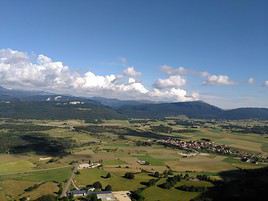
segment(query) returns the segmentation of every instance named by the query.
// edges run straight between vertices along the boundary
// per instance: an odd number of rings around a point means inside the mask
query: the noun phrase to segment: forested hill
[[[212,119],[268,119],[268,108],[241,108],[230,110],[224,110],[220,108],[214,106],[201,101],[194,101],[192,102],[165,103],[155,104],[151,104],[129,105],[125,105],[116,110],[120,113],[132,118],[163,118],[168,116],[172,116],[185,115],[191,118]]]
[[[73,119],[94,120],[97,119],[122,119],[123,115],[120,114],[116,111],[111,108],[98,104],[89,103],[77,104],[69,104],[73,102],[58,102],[36,101],[15,101],[11,102],[0,102],[0,117],[9,118],[35,119],[56,119],[60,120]]]
[[[229,110],[224,110],[201,101],[169,103],[159,103],[139,101],[124,101],[115,99],[101,98],[90,98],[51,94],[45,92],[29,91],[11,90],[0,87],[0,117],[17,118],[48,119],[84,119],[88,120],[99,119],[111,119],[134,118],[151,118],[155,119],[173,116],[185,115],[191,118],[212,119],[268,119],[268,108],[241,108]]]
[[[118,112],[122,114],[129,116],[127,117],[144,118],[161,118],[169,116],[172,116],[185,115],[192,118],[215,118],[222,114],[224,111],[219,108],[216,107],[205,103],[200,101],[197,101],[193,102],[187,102],[169,103],[151,104],[133,105],[135,106],[127,105],[123,106],[118,109]]]

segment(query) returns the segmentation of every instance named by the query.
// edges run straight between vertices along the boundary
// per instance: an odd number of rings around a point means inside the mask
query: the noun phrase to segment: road
[[[72,173],[70,177],[64,186],[60,197],[63,198],[61,197],[66,197],[67,195],[68,190],[69,190],[73,180],[75,176],[76,171],[77,173],[78,168],[78,164],[74,164]]]

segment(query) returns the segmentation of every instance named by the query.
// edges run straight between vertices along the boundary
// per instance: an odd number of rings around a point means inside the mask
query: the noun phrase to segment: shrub
[[[130,179],[134,179],[135,177],[134,173],[128,172],[126,174],[125,172],[124,178]]]
[[[102,184],[98,181],[94,183],[93,186],[95,189],[102,189]]]
[[[111,178],[111,174],[109,173],[107,173],[106,178]]]
[[[107,191],[112,191],[112,186],[111,185],[107,185],[104,190]]]
[[[160,173],[156,171],[153,175],[154,177],[159,178],[160,177]]]

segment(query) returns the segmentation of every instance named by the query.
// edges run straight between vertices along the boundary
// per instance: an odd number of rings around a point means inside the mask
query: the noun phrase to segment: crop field
[[[82,170],[78,176],[77,176],[75,181],[78,186],[84,186],[91,183],[88,183],[88,181],[92,181],[91,185],[92,184],[97,181],[100,181],[102,185],[106,186],[108,184],[112,186],[114,191],[121,191],[119,190],[127,191],[129,190],[134,191],[139,188],[143,186],[139,183],[148,181],[151,177],[144,173],[140,173],[135,175],[135,179],[134,180],[130,180],[123,177],[125,175],[118,173],[113,173],[111,174],[111,178],[104,178],[107,174],[109,172],[99,169],[88,169],[86,170]]]
[[[222,128],[216,123],[196,128],[189,128],[184,125],[176,124],[175,120],[163,120],[149,121],[145,124],[123,120],[109,120],[98,123],[88,123],[78,120],[61,121],[37,120],[15,120],[1,119],[0,124],[0,147],[0,201],[17,200],[23,197],[29,197],[32,201],[45,194],[59,195],[60,187],[64,185],[71,176],[74,164],[94,162],[101,163],[101,167],[97,168],[80,170],[74,177],[74,182],[80,189],[99,181],[103,187],[110,185],[114,191],[136,191],[141,190],[141,195],[148,201],[175,201],[179,200],[188,201],[197,196],[201,193],[179,190],[179,186],[209,187],[213,186],[212,182],[190,179],[184,179],[176,183],[176,185],[167,190],[158,186],[165,182],[166,178],[161,176],[153,186],[146,186],[146,182],[155,179],[151,174],[158,171],[161,175],[166,171],[171,171],[175,174],[188,174],[194,176],[201,174],[214,176],[221,180],[221,172],[242,169],[255,169],[267,166],[265,162],[255,163],[243,162],[238,158],[233,156],[202,152],[189,156],[185,156],[185,150],[159,144],[156,140],[174,137],[184,140],[195,140],[208,139],[214,143],[229,146],[240,151],[268,156],[268,138],[264,135],[249,133],[238,133]],[[127,179],[123,176],[128,172],[134,173],[135,179]],[[165,132],[166,128],[174,130],[171,132]],[[12,137],[12,141],[7,141],[7,136]],[[112,177],[105,178],[108,172]],[[140,161],[147,162],[143,165]]]

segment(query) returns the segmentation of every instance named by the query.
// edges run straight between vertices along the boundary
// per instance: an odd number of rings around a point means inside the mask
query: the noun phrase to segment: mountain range
[[[3,87],[0,87],[0,117],[5,118],[55,119],[83,119],[87,120],[102,119],[115,119],[138,118],[152,118],[156,119],[173,116],[185,115],[190,118],[211,119],[225,119],[229,120],[236,119],[263,119],[268,120],[268,108],[241,108],[226,110],[220,108],[201,101],[166,103],[158,103],[146,101],[139,101],[111,99],[99,97],[85,98],[66,95],[54,94],[41,91],[28,91],[7,89]]]

